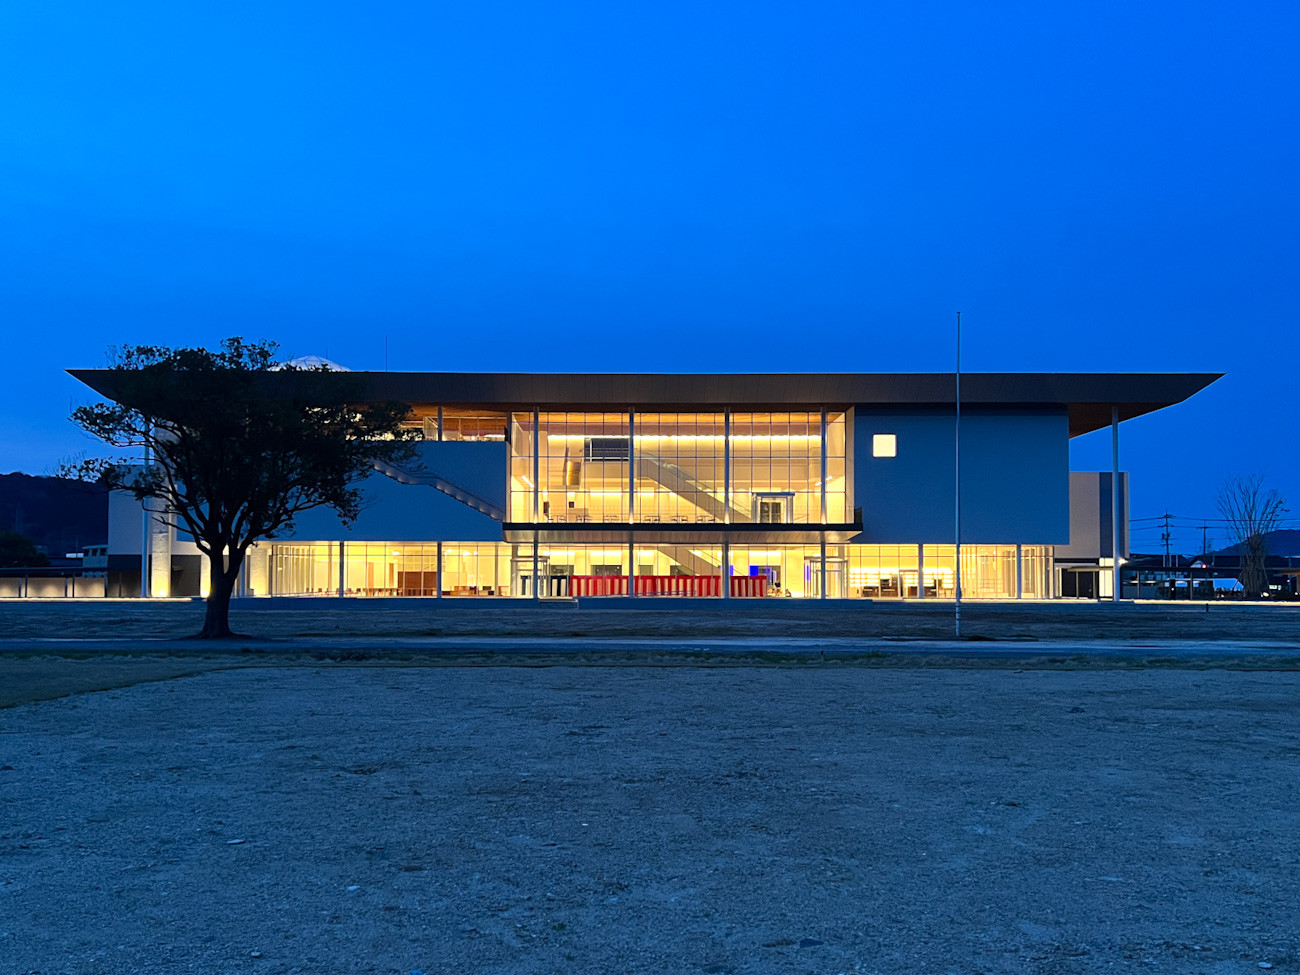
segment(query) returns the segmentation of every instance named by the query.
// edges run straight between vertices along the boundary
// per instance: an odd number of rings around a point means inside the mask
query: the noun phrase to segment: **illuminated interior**
[[[270,594],[463,598],[675,597],[886,599],[952,598],[957,577],[954,546],[746,543],[721,544],[725,525],[772,526],[771,534],[823,525],[843,525],[853,520],[847,458],[848,424],[844,412],[503,412],[424,405],[414,410],[408,424],[430,440],[509,441],[508,522],[549,528],[552,538],[585,531],[613,537],[601,543],[514,544],[504,542],[382,543],[272,543],[249,559],[254,588]],[[963,598],[1051,597],[1051,547],[962,546]],[[874,434],[872,452],[885,458],[897,454],[895,435]],[[627,531],[611,532],[614,525],[638,525],[655,534],[629,543]],[[693,541],[672,541],[673,530],[688,532]],[[705,531],[716,533],[709,544],[697,541]]]
[[[342,595],[352,597],[395,596],[461,598],[500,597],[532,598],[535,584],[540,597],[611,596],[673,596],[722,597],[723,548],[715,545],[654,543],[583,545],[539,545],[536,567],[531,544],[443,542],[440,572],[437,544],[397,542],[346,543],[341,556],[338,542],[264,544],[249,554],[257,591],[273,595]],[[727,561],[728,596],[739,598],[820,598],[824,577],[826,598],[914,599],[953,598],[956,572],[954,546],[826,545],[824,574],[820,545],[730,545]],[[963,599],[1052,598],[1051,546],[1021,546],[1017,581],[1017,546],[969,545],[962,548]],[[339,582],[340,565],[343,569],[342,593]]]
[[[829,414],[824,438],[820,412],[732,413],[729,426],[723,413],[543,413],[535,420],[531,413],[514,413],[511,418],[510,521],[518,523],[609,524],[613,523],[732,524],[761,522],[795,524],[844,523],[849,510],[846,471],[846,427],[844,413]]]
[[[424,439],[450,441],[502,441],[506,439],[507,413],[480,409],[418,405],[413,407],[404,427],[421,431]]]

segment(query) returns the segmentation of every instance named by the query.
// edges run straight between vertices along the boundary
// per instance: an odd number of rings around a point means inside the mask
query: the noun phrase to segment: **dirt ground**
[[[0,710],[0,972],[83,973],[636,973],[899,972],[1078,973],[1108,970],[1172,973],[1300,972],[1300,899],[1296,899],[1300,674],[1180,670],[1076,672],[828,667],[269,667],[213,672]]]
[[[641,609],[322,601],[241,605],[233,623],[258,638],[215,646],[175,638],[198,627],[201,604],[97,601],[0,603],[0,973],[440,972],[1034,972],[1300,972],[1300,899],[1294,898],[1300,742],[1300,606],[967,605],[964,645],[950,641],[952,605],[658,607]]]

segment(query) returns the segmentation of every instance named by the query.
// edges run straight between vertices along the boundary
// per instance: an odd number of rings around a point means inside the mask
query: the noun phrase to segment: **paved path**
[[[445,656],[493,654],[512,655],[658,657],[689,656],[788,657],[792,658],[881,656],[895,658],[918,656],[976,660],[1062,658],[1134,660],[1267,659],[1279,664],[1300,663],[1300,647],[1289,641],[1243,640],[1154,640],[1132,641],[1096,640],[953,640],[828,637],[795,638],[786,636],[729,638],[635,637],[502,637],[480,636],[434,637],[349,635],[334,637],[238,638],[226,641],[139,637],[112,638],[30,637],[0,639],[0,654],[41,652],[154,653],[238,653],[246,650],[269,654],[324,654],[359,653]]]

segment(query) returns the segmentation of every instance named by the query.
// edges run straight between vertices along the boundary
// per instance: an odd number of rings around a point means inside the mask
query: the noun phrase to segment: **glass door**
[[[826,598],[845,598],[848,591],[848,568],[847,559],[840,557],[827,557],[826,562]],[[810,596],[819,598],[821,594],[822,575],[821,570],[821,557],[815,556],[805,556],[805,576],[808,581],[808,592]]]

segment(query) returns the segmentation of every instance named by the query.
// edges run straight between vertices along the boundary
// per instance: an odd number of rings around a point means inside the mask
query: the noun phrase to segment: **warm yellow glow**
[[[732,434],[731,441],[784,441],[817,442],[821,439],[819,434],[760,434],[756,435],[742,434]],[[720,443],[727,439],[723,434],[703,435],[638,435],[634,439],[638,442],[671,441],[704,441]],[[547,434],[548,441],[585,441],[589,439],[627,439],[627,435],[614,434]]]
[[[873,457],[895,457],[897,448],[896,441],[896,435],[892,434],[873,434],[872,441],[872,449]]]

